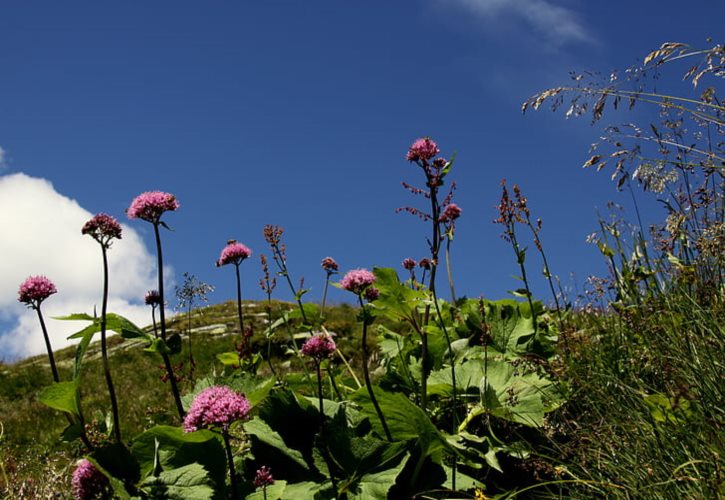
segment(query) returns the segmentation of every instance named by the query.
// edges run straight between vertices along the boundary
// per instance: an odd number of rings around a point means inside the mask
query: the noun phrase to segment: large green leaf
[[[411,454],[406,453],[404,457],[395,464],[375,473],[365,474],[352,488],[348,490],[348,500],[384,500],[388,498],[389,491],[395,483],[397,478],[405,466]]]
[[[224,449],[218,435],[208,430],[200,430],[195,432],[185,433],[180,427],[162,426],[156,426],[146,431],[135,438],[131,448],[131,453],[139,465],[141,477],[149,476],[154,471],[157,451],[162,458],[160,466],[164,469],[177,469],[195,463],[200,464],[207,472],[210,480],[217,485],[218,491],[223,491],[227,466]]]
[[[106,331],[114,331],[120,334],[125,338],[139,338],[150,339],[149,335],[142,330],[129,320],[119,315],[112,313],[107,313],[106,318]],[[89,333],[101,332],[101,317],[94,317],[84,313],[76,313],[67,316],[55,317],[54,319],[62,320],[91,321],[91,324],[80,331],[68,337],[69,339],[82,338]]]
[[[291,484],[284,480],[276,480],[274,483],[266,488],[266,494],[260,489],[246,496],[246,500],[284,500],[293,499],[297,500],[333,498],[329,483],[317,483],[308,481]]]
[[[255,458],[259,458],[266,457],[265,463],[269,463],[273,469],[290,469],[290,462],[305,471],[309,471],[309,466],[304,456],[299,450],[289,447],[280,434],[271,428],[269,425],[259,418],[255,418],[246,423],[244,427],[246,434],[254,438],[252,444]]]
[[[456,363],[455,368],[456,386],[458,394],[470,392],[478,393],[480,383],[484,373],[484,364],[483,360],[477,359],[471,359],[460,363]],[[429,376],[427,389],[429,395],[437,395],[452,396],[453,385],[451,368],[448,366],[438,370],[431,372]]]
[[[498,360],[489,360],[486,374],[481,380],[481,407],[486,411],[499,417],[533,427],[543,427],[545,413],[553,410],[562,404],[563,400],[557,385],[551,380],[542,377],[535,373],[518,373],[516,368],[506,361]]]
[[[44,388],[40,393],[38,397],[39,401],[51,408],[78,416],[80,412],[78,407],[77,388],[75,381],[68,381],[64,382],[57,382]]]
[[[451,449],[445,438],[423,411],[402,394],[386,392],[374,387],[374,392],[379,405],[394,440],[399,441],[414,440],[419,446],[423,453],[423,458],[443,449]],[[380,421],[366,388],[362,388],[351,395],[351,400],[360,405],[368,416],[373,427],[380,436],[385,435]]]
[[[424,303],[428,296],[427,292],[420,290],[414,290],[407,286],[401,283],[395,270],[388,268],[376,268],[372,269],[376,278],[375,282],[375,286],[380,292],[379,298],[374,301],[373,305],[376,311],[390,319],[397,320],[411,321],[418,306]]]
[[[184,466],[163,471],[157,476],[150,476],[145,478],[140,485],[142,490],[152,498],[161,498],[175,500],[204,500],[218,498],[222,498],[214,492],[213,483],[204,467],[197,463],[192,463]]]

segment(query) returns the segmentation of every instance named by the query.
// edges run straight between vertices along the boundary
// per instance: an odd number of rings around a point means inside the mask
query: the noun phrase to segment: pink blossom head
[[[440,151],[436,143],[431,139],[427,137],[423,137],[416,140],[410,147],[406,156],[407,160],[412,162],[423,161],[428,161],[440,152]]]
[[[186,432],[192,432],[203,428],[218,427],[226,432],[233,422],[248,419],[252,406],[245,396],[225,386],[214,386],[201,391],[194,399],[184,420],[183,427]]]
[[[34,308],[39,307],[41,303],[51,295],[57,293],[57,290],[53,282],[44,276],[30,276],[20,286],[18,294],[18,301]]]
[[[239,243],[235,240],[230,240],[227,245],[222,251],[219,259],[216,264],[218,267],[229,264],[233,264],[238,265],[245,259],[252,255],[252,250],[243,244]]]
[[[439,219],[442,222],[451,222],[455,220],[461,216],[462,210],[458,205],[454,203],[449,203],[445,208]]]
[[[271,469],[267,466],[263,466],[256,471],[255,477],[253,481],[253,485],[258,488],[264,488],[273,484],[274,483],[274,479],[271,473]]]
[[[161,298],[160,293],[156,290],[149,290],[144,297],[144,301],[146,305],[156,306],[161,304]]]
[[[375,277],[373,273],[365,269],[356,269],[348,272],[338,284],[344,289],[350,291],[358,295],[361,295],[367,287],[371,285],[375,280]]]
[[[407,270],[413,270],[417,264],[415,260],[411,258],[405,258],[402,262],[402,266]]]
[[[128,217],[132,219],[137,218],[150,222],[157,225],[163,213],[167,211],[174,211],[178,209],[180,205],[175,196],[169,193],[158,191],[145,192],[136,197],[126,211]]]
[[[431,268],[431,263],[430,259],[426,258],[424,258],[419,261],[419,267],[423,268],[425,270],[430,270]]]
[[[440,157],[435,159],[432,163],[435,168],[439,170],[445,167],[445,165],[449,162],[444,158]]]
[[[74,498],[78,500],[87,500],[99,498],[105,498],[104,493],[109,484],[108,480],[88,459],[81,459],[78,463],[76,468],[73,473],[71,483]]]
[[[87,234],[106,247],[110,246],[110,241],[113,239],[121,239],[122,231],[121,227],[117,220],[113,217],[104,213],[99,213],[86,222],[81,230],[82,234]]]
[[[334,259],[330,257],[325,257],[321,262],[321,266],[329,275],[338,271],[338,265]]]
[[[371,286],[366,289],[364,293],[365,299],[369,302],[371,302],[378,299],[380,295],[380,292],[378,288]]]
[[[322,333],[313,336],[304,343],[300,351],[304,355],[312,357],[318,362],[333,355],[336,349],[336,344],[328,334]]]

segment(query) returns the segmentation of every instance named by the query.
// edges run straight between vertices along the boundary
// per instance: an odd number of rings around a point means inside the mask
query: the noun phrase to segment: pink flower
[[[185,431],[190,432],[209,427],[219,427],[226,432],[233,422],[247,419],[251,410],[251,404],[244,395],[240,394],[225,386],[214,386],[201,391],[194,399],[184,420],[183,425]]]
[[[324,359],[332,356],[336,349],[336,344],[329,335],[322,333],[313,336],[304,343],[300,351],[304,355],[312,357],[318,362]]]
[[[81,459],[78,463],[76,468],[73,473],[71,483],[73,494],[77,500],[87,500],[99,498],[103,495],[109,483],[108,479],[87,459]]]
[[[143,192],[133,200],[130,206],[126,211],[128,217],[132,219],[139,218],[155,224],[159,222],[160,218],[164,212],[177,210],[180,206],[174,195],[165,192],[157,191]]]
[[[441,222],[450,222],[460,217],[462,210],[459,206],[454,203],[449,203],[445,208],[442,214],[440,215],[439,220]]]
[[[440,152],[440,151],[436,143],[428,137],[424,137],[416,140],[410,147],[406,157],[407,160],[412,162],[417,161],[426,161],[432,158]]]
[[[356,269],[348,272],[338,284],[344,289],[359,295],[363,293],[365,289],[375,281],[375,276],[369,271],[365,269]]]
[[[338,265],[334,259],[330,257],[327,257],[321,260],[321,266],[328,274],[332,274],[332,273],[337,271],[338,269]]]
[[[219,259],[216,264],[219,267],[230,263],[237,265],[242,261],[252,255],[252,251],[248,247],[243,244],[236,242],[236,240],[230,240],[227,245],[222,251]]]
[[[371,286],[366,289],[364,293],[365,299],[369,302],[371,302],[379,298],[380,292],[377,288]]]
[[[419,261],[419,267],[420,267],[426,270],[430,270],[431,268],[431,263],[430,259],[424,258]]]
[[[57,290],[54,284],[49,279],[44,276],[31,276],[24,281],[20,286],[18,294],[18,300],[21,302],[33,307],[37,307],[46,299],[51,295],[57,293]]]
[[[411,258],[406,258],[402,261],[402,265],[406,270],[410,270],[414,269],[417,264],[415,260]]]
[[[271,469],[267,466],[263,466],[256,471],[255,477],[253,481],[254,486],[258,488],[264,488],[274,483],[274,479],[271,473]]]
[[[103,245],[108,245],[112,238],[121,239],[122,230],[120,225],[117,220],[113,217],[104,213],[99,213],[86,222],[81,230],[82,234],[87,234],[91,236],[97,241]]]
[[[156,290],[151,290],[147,292],[144,298],[145,304],[154,306],[161,304],[161,298],[160,293]]]

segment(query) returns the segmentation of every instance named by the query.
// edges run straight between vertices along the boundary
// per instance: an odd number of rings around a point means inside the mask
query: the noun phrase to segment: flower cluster
[[[263,466],[256,471],[255,477],[253,481],[253,485],[258,488],[264,488],[274,483],[274,479],[271,473],[271,469],[267,466]]]
[[[321,262],[321,266],[323,270],[327,272],[328,274],[332,274],[338,271],[338,265],[334,259],[330,257],[325,257]]]
[[[370,286],[366,289],[365,290],[364,295],[365,299],[369,302],[371,302],[378,299],[380,295],[380,292],[378,288]]]
[[[411,258],[405,258],[402,262],[402,266],[407,270],[413,270],[417,264],[415,260]]]
[[[440,222],[449,223],[455,220],[461,216],[462,210],[458,205],[454,203],[449,203],[445,208],[439,218]]]
[[[375,281],[375,277],[373,273],[365,269],[356,269],[348,272],[339,283],[342,288],[358,295],[361,295],[365,290],[370,285]]]
[[[200,429],[212,427],[219,427],[226,432],[233,422],[247,419],[251,410],[251,404],[244,395],[240,394],[225,386],[214,386],[201,391],[194,399],[184,420],[183,427],[186,432],[192,432]]]
[[[54,284],[46,276],[31,276],[24,281],[20,286],[18,294],[18,300],[20,302],[33,307],[38,307],[42,301],[43,301],[51,295],[57,293],[57,290]]]
[[[161,298],[160,293],[156,290],[151,290],[146,293],[144,300],[145,304],[153,306],[161,305]]]
[[[85,223],[81,231],[82,234],[87,234],[106,247],[110,246],[110,240],[115,239],[121,239],[122,235],[122,229],[116,218],[104,213],[99,213]]]
[[[413,162],[429,160],[439,153],[440,151],[436,143],[432,139],[425,137],[416,140],[410,147],[406,156],[406,160]]]
[[[418,265],[425,270],[430,270],[431,268],[431,260],[427,258],[424,258],[420,260]]]
[[[216,263],[217,267],[229,264],[239,265],[244,259],[249,258],[252,254],[252,250],[243,244],[239,243],[235,240],[230,240],[227,245],[222,251],[219,259]]]
[[[101,497],[106,489],[109,483],[108,479],[87,459],[81,459],[78,463],[76,468],[73,473],[71,483],[73,494],[76,500],[89,500]]]
[[[126,211],[128,217],[132,219],[137,218],[156,224],[158,223],[163,213],[167,211],[174,211],[178,209],[180,205],[175,196],[169,193],[159,191],[143,192],[133,200],[130,206]]]
[[[301,354],[314,358],[318,364],[321,360],[332,356],[336,349],[336,345],[332,338],[327,334],[322,333],[313,336],[305,342],[301,349]]]

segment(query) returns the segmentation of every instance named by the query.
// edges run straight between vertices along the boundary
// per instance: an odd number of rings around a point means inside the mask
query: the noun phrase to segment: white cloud
[[[81,226],[94,215],[84,209],[75,201],[56,192],[49,181],[19,173],[0,177],[0,275],[0,321],[11,326],[0,333],[0,359],[11,359],[45,352],[45,345],[36,314],[17,301],[17,291],[21,282],[31,275],[45,275],[55,283],[58,291],[43,303],[42,309],[53,348],[57,349],[69,345],[66,337],[86,325],[86,323],[54,320],[50,317],[77,312],[92,313],[95,305],[100,310],[102,294],[102,261],[100,247],[92,238],[81,234]],[[114,243],[109,253],[110,294],[108,310],[123,315],[140,326],[150,323],[150,312],[141,300],[147,290],[155,288],[155,260],[136,231],[123,225],[123,238]]]
[[[548,0],[453,0],[458,4],[483,20],[490,24],[494,22],[502,16],[513,16],[524,22],[535,31],[537,36],[554,45],[559,45],[569,42],[589,42],[593,41],[587,30],[573,10],[555,4]]]

